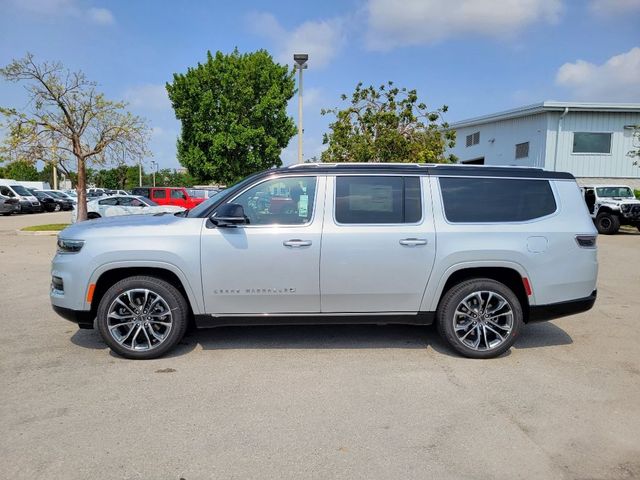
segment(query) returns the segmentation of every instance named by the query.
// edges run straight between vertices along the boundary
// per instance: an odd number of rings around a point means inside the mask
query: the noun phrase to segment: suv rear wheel
[[[617,233],[620,227],[620,221],[617,215],[614,215],[608,212],[603,212],[598,214],[596,218],[595,223],[597,229],[600,234],[613,234]]]
[[[178,289],[164,280],[149,276],[135,276],[121,280],[108,289],[100,301],[97,313],[97,325],[102,338],[114,352],[124,357],[134,359],[150,359],[160,357],[174,347],[184,336],[188,321],[188,306],[185,299]]]
[[[437,312],[437,324],[439,332],[449,345],[464,356],[471,358],[493,358],[507,351],[513,344],[523,326],[523,316],[521,304],[513,291],[500,282],[486,278],[479,278],[465,281],[453,287],[445,294]]]

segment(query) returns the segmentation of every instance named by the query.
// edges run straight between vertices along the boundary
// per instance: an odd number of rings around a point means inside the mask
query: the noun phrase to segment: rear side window
[[[150,189],[148,188],[135,188],[132,190],[132,194],[135,195],[149,197],[150,193]]]
[[[451,222],[458,223],[501,222],[513,222],[530,220],[548,215],[556,211],[556,203],[549,181],[543,180],[488,178],[453,178],[441,177],[439,180],[441,188],[446,218]]]
[[[380,176],[338,176],[336,182],[335,217],[337,222],[343,224],[390,224],[417,223],[422,217],[420,177]]]
[[[162,199],[166,198],[166,190],[162,189],[160,190],[153,190],[152,193],[154,199]]]

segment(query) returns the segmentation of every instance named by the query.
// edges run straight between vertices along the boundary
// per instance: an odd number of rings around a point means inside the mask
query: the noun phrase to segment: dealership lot
[[[432,328],[401,326],[346,326],[225,328],[191,333],[172,355],[158,360],[142,362],[127,361],[110,354],[96,331],[79,330],[53,313],[48,302],[49,262],[55,250],[55,237],[16,235],[16,229],[26,225],[69,221],[69,212],[0,218],[1,337],[0,346],[0,470],[5,478],[125,478],[129,479],[270,478],[566,478],[619,479],[640,477],[640,360],[637,330],[640,313],[640,234],[635,230],[599,238],[600,256],[599,298],[593,310],[580,315],[528,326],[509,354],[495,360],[475,361],[459,357],[446,348]]]

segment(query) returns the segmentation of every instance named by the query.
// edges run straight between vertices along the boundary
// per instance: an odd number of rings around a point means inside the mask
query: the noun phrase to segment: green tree
[[[294,73],[288,67],[277,64],[265,50],[242,54],[237,49],[229,54],[207,52],[207,62],[188,69],[185,74],[174,74],[172,83],[166,85],[176,116],[182,125],[181,134],[177,142],[178,160],[194,176],[204,181],[231,183],[255,171],[281,165],[280,154],[296,131],[293,120],[287,115],[286,106],[295,91]]]
[[[5,172],[6,177],[12,179],[20,181],[35,181],[39,180],[39,174],[33,163],[22,160],[17,160],[5,165]]]
[[[77,175],[78,209],[78,220],[86,220],[86,201],[87,163],[104,164],[125,156],[133,160],[145,156],[150,130],[144,120],[126,111],[126,103],[109,101],[95,89],[97,84],[88,80],[82,72],[72,72],[55,62],[36,63],[32,54],[27,54],[24,58],[13,61],[0,71],[0,76],[11,82],[26,82],[29,95],[28,107],[24,112],[11,108],[0,108],[6,119],[4,127],[8,132],[3,149],[18,157],[34,163],[38,160],[61,165],[70,158],[74,158]]]
[[[447,105],[431,112],[425,104],[419,101],[417,91],[395,87],[392,81],[377,88],[371,86],[364,88],[362,83],[358,83],[351,97],[349,105],[344,108],[322,109],[321,115],[333,114],[336,118],[329,126],[330,131],[323,136],[323,143],[329,146],[322,154],[322,160],[326,162],[428,162],[433,163],[454,161],[454,157],[446,156],[446,148],[455,146],[455,132],[449,129],[442,117],[448,110]],[[349,98],[343,94],[340,100],[345,101]]]

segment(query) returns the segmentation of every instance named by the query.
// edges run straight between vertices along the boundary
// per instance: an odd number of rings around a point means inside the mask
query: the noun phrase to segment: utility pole
[[[308,54],[294,54],[293,57],[295,64],[293,69],[298,69],[299,73],[298,90],[298,164],[303,163],[303,70],[308,68],[307,62],[308,58]]]
[[[139,162],[139,187],[142,187],[142,159],[140,159]]]
[[[151,161],[152,170],[153,180],[153,187],[157,186],[156,185],[156,167],[158,166],[157,162],[153,161]]]

